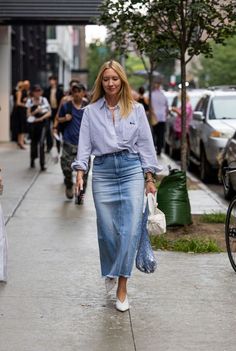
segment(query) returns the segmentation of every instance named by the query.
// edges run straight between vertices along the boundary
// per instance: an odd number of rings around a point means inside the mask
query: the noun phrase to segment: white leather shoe
[[[117,278],[113,278],[107,277],[105,278],[105,282],[106,292],[108,293],[115,287],[117,280]]]
[[[129,310],[129,304],[127,294],[126,297],[124,301],[122,303],[117,297],[116,304],[116,309],[122,312],[124,312],[128,310]]]

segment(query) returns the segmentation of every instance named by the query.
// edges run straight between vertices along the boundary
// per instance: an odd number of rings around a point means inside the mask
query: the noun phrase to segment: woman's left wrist
[[[145,174],[145,183],[150,183],[148,182],[156,183],[156,179],[155,174],[154,174],[150,172],[149,172]]]
[[[145,183],[153,183],[154,185],[155,181],[156,180],[149,178],[151,179],[147,179],[146,178]]]

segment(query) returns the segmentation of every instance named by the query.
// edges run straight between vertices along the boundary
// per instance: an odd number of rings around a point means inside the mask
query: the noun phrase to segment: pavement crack
[[[7,219],[5,223],[6,226],[14,216],[16,212],[25,198],[28,193],[32,187],[34,185],[40,174],[40,171],[38,171],[34,176],[30,184],[26,190],[23,194],[18,202],[12,212]]]
[[[134,351],[137,351],[135,339],[133,326],[132,321],[131,313],[129,309],[128,313],[129,311],[129,316],[131,331],[133,341]]]

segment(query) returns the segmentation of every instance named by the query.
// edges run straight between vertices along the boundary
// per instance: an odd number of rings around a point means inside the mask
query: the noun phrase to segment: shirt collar
[[[104,106],[105,104],[106,106],[106,102],[105,97],[102,97],[99,102],[99,107],[101,110]]]
[[[107,107],[108,109],[105,97],[102,97],[99,101],[99,108],[102,109],[105,105],[106,109]],[[118,103],[117,108],[119,109],[120,108]]]

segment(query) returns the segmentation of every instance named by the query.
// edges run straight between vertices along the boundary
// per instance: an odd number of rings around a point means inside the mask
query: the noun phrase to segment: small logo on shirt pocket
[[[129,121],[128,124],[124,125],[123,128],[123,140],[127,142],[128,141],[132,139],[137,132],[138,128],[137,130],[137,125],[136,121]]]

